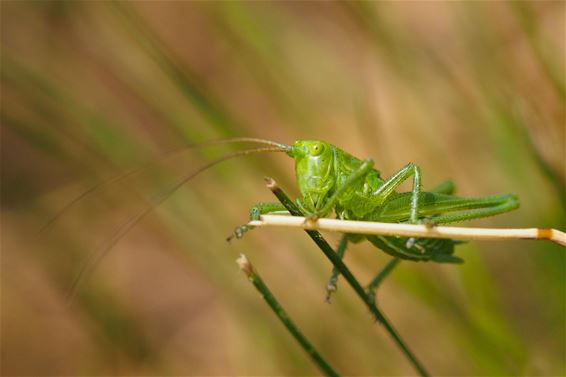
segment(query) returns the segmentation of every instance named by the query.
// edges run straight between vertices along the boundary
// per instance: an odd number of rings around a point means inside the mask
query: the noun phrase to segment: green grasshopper
[[[108,251],[140,221],[165,200],[191,179],[215,165],[236,157],[259,153],[284,152],[295,160],[296,177],[301,195],[296,201],[297,205],[308,218],[313,219],[329,215],[334,210],[339,219],[408,223],[441,224],[495,215],[516,209],[519,205],[517,197],[513,193],[473,198],[465,198],[452,195],[454,188],[452,181],[446,181],[427,192],[421,192],[421,173],[419,167],[409,163],[387,179],[383,179],[371,159],[360,160],[335,146],[321,141],[298,140],[291,146],[262,139],[241,137],[209,141],[192,145],[187,148],[199,148],[216,144],[245,143],[263,144],[263,147],[230,153],[211,161],[196,171],[184,177],[176,184],[164,192],[150,198],[148,206],[125,223],[98,250],[101,256]],[[349,234],[345,240],[356,243],[366,239],[380,249],[396,258],[415,261],[428,261],[458,263],[463,261],[454,255],[454,246],[461,242],[447,239],[411,238]],[[76,203],[104,184],[117,182],[143,170],[134,169],[88,190],[70,202],[43,227],[42,231]],[[258,220],[261,214],[274,213],[289,213],[281,203],[258,203],[250,211],[251,220]],[[399,193],[394,190],[409,177],[413,177],[412,192]],[[239,238],[252,227],[245,225],[237,228],[228,239]],[[72,289],[74,291],[85,271],[93,265],[87,261],[75,279]],[[183,150],[168,152],[163,157],[182,152]]]
[[[409,163],[387,179],[383,179],[371,159],[361,160],[335,146],[325,142],[313,140],[298,140],[291,146],[279,144],[280,148],[295,160],[295,168],[297,181],[301,195],[296,201],[296,206],[310,219],[327,216],[334,210],[338,219],[418,224],[423,223],[430,226],[496,215],[518,208],[519,204],[517,196],[513,194],[504,194],[472,198],[453,196],[454,184],[450,181],[446,181],[427,192],[421,191],[421,170],[416,164]],[[394,257],[407,260],[461,263],[461,259],[453,255],[455,245],[461,242],[447,239],[413,238],[350,234],[347,241],[358,242],[367,239],[375,246]],[[287,212],[285,207],[279,203],[258,203],[250,210],[250,218],[257,221],[261,214]],[[413,179],[411,192],[398,193],[394,190],[411,176]],[[239,238],[252,227],[246,225],[237,228],[230,238]]]

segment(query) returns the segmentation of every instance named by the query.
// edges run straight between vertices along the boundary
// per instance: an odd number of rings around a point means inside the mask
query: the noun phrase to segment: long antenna
[[[131,176],[139,173],[147,169],[147,165],[128,171],[100,182],[91,187],[77,196],[67,203],[60,209],[40,228],[39,233],[42,233],[46,230],[76,204],[93,193],[97,192],[100,188],[123,180]],[[214,145],[237,143],[256,143],[269,145],[280,149],[286,151],[290,150],[290,146],[269,140],[249,137],[236,137],[232,138],[227,138],[211,140],[187,145],[180,148],[168,151],[160,155],[157,159],[161,160],[173,156],[190,149],[194,149]]]
[[[242,156],[259,153],[280,152],[285,152],[289,149],[276,146],[278,147],[268,147],[244,150],[231,153],[220,157],[211,161],[192,173],[186,176],[176,184],[167,190],[152,197],[149,203],[144,209],[124,223],[89,256],[83,263],[69,290],[68,297],[69,303],[76,293],[77,288],[87,272],[98,264],[102,259],[126,234],[155,208],[161,204],[168,198],[182,187],[186,183],[201,173],[214,166],[227,160]]]
[[[216,139],[188,145],[187,148],[198,148],[211,145],[246,142],[253,143],[264,144],[276,147],[285,150],[289,150],[291,147],[287,145],[280,143],[275,142],[270,140],[257,138],[247,137],[234,137],[228,138]]]

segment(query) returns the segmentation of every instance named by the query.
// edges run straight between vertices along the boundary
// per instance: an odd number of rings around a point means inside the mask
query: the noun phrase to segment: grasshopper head
[[[295,167],[297,180],[300,191],[302,195],[301,204],[309,213],[314,213],[324,205],[325,200],[334,186],[336,181],[334,175],[334,147],[330,144],[321,141],[303,140],[297,140],[287,153],[295,159]]]

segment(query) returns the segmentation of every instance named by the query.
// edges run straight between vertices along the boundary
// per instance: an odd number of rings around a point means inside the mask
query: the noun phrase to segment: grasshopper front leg
[[[338,200],[343,193],[347,189],[358,180],[366,176],[367,173],[370,172],[374,165],[373,160],[367,159],[362,161],[361,165],[353,172],[351,173],[341,185],[337,187],[333,194],[325,201],[324,206],[308,216],[309,219],[314,220],[329,213],[336,204]],[[299,199],[297,203],[303,212],[305,209]]]
[[[280,203],[262,202],[254,205],[250,210],[250,215],[249,217],[250,221],[259,220],[261,215],[270,213],[273,214],[289,214],[288,210]],[[247,224],[243,224],[243,225],[236,227],[231,235],[226,238],[226,241],[230,242],[233,238],[241,239],[245,233],[253,229],[254,227]]]

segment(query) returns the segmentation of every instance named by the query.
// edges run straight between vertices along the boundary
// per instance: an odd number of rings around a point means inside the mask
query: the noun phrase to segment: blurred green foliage
[[[344,375],[406,375],[414,372],[346,286],[340,288],[331,306],[324,303],[324,285],[332,268],[303,233],[286,230],[257,230],[230,246],[223,241],[233,227],[245,221],[251,204],[272,199],[261,178],[270,174],[289,192],[295,191],[292,161],[282,155],[253,157],[227,162],[190,181],[106,253],[100,253],[113,234],[153,196],[231,147],[196,150],[163,159],[162,154],[193,142],[228,136],[256,136],[290,144],[294,139],[323,139],[359,157],[372,157],[385,176],[411,160],[422,167],[426,187],[451,176],[461,194],[478,196],[515,191],[522,201],[519,211],[470,223],[490,226],[566,228],[565,149],[564,2],[166,2],[3,2],[1,6],[2,254],[2,375],[309,375],[317,372],[240,274],[233,260],[244,250],[294,319],[325,357]],[[459,248],[464,266],[402,263],[380,289],[378,302],[433,375],[565,375],[565,254],[557,245],[541,242],[473,242]],[[369,281],[388,258],[368,245],[357,245],[346,260],[357,275]],[[122,172],[144,165],[143,172],[101,187],[40,233],[39,229],[72,198]],[[65,296],[84,261],[100,260],[85,278],[69,306]]]

